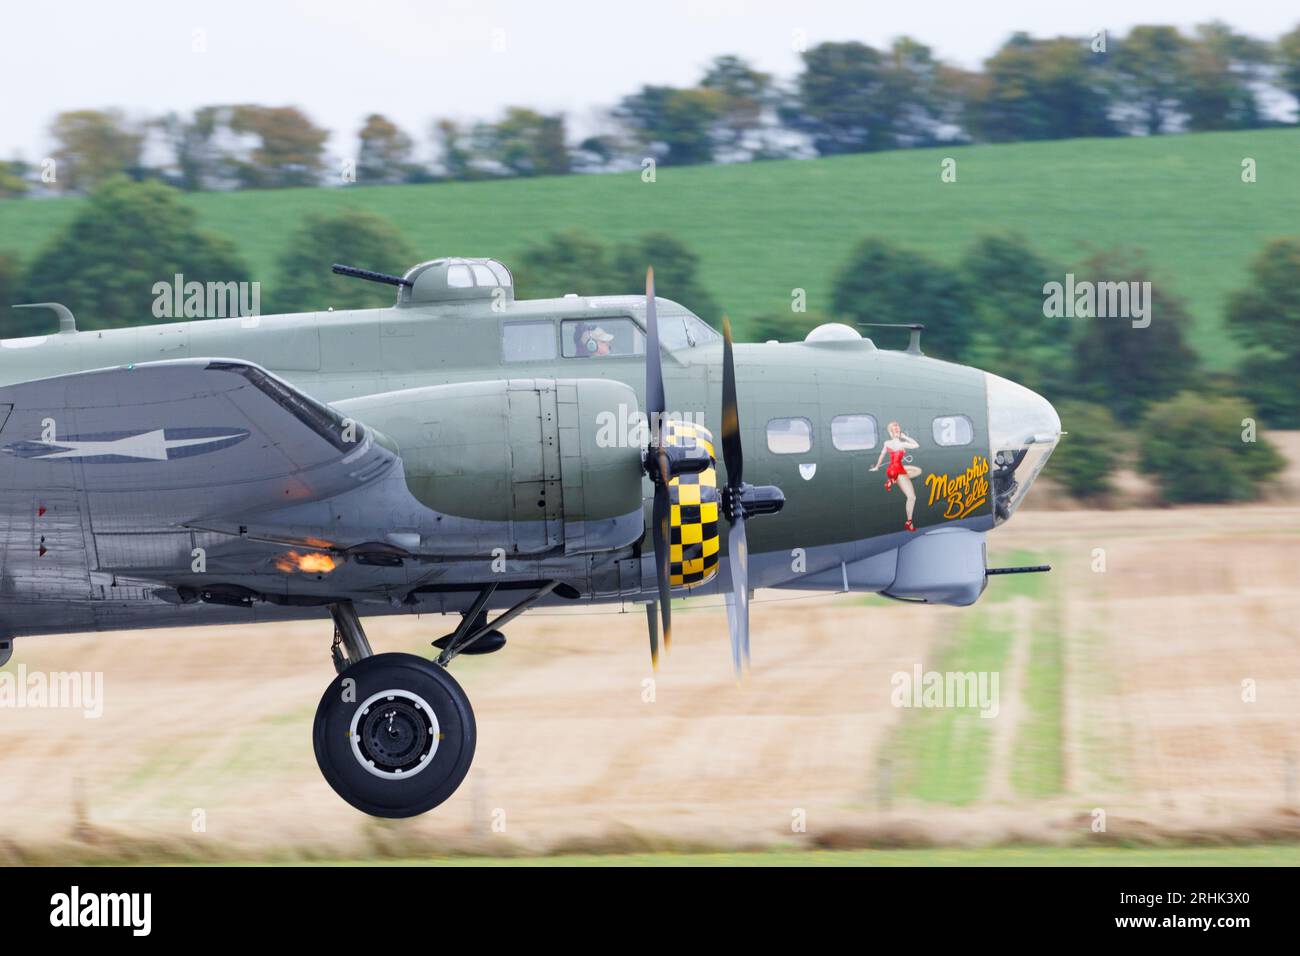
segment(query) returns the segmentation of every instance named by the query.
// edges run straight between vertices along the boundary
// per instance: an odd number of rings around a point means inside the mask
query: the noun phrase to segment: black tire
[[[338,675],[324,693],[317,710],[313,731],[315,755],[324,777],[337,794],[354,807],[373,816],[397,818],[419,815],[441,804],[455,792],[469,771],[476,745],[476,726],[470,703],[462,688],[442,666],[411,654],[387,653],[365,658]]]

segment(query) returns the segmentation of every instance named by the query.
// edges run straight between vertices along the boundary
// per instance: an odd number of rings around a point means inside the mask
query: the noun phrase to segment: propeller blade
[[[669,649],[671,641],[670,547],[670,515],[671,507],[669,490],[667,484],[656,482],[655,486],[653,510],[653,526],[652,531],[659,599],[658,603],[662,614],[664,643],[665,650]]]
[[[666,400],[663,379],[655,294],[653,267],[648,267],[646,275],[646,413],[650,429],[650,454],[654,454],[658,472],[654,491],[652,541],[654,550],[659,599],[657,603],[662,614],[665,651],[670,647],[671,637],[670,550],[670,525],[671,509],[669,483],[671,479],[668,455],[664,447],[662,431]],[[652,631],[652,650],[656,638]]]
[[[722,321],[724,341],[723,361],[721,439],[727,475],[727,485],[737,489],[743,481],[743,457],[741,445],[731,329],[729,319],[724,316]]]
[[[731,638],[731,647],[734,673],[738,682],[741,678],[742,673],[736,603],[733,592],[727,591],[724,596],[729,633]]]
[[[657,436],[658,430],[656,421],[665,411],[666,401],[662,370],[660,346],[655,299],[653,268],[648,268],[646,278],[646,329],[647,333],[646,354],[646,411],[648,416],[652,416],[651,425],[653,433]]]
[[[747,536],[743,517],[738,517],[728,531],[728,559],[732,582],[732,592],[729,603],[729,612],[734,608],[734,613],[729,613],[729,625],[734,669],[739,677],[742,665],[748,666],[750,661],[749,636],[749,613]]]
[[[657,602],[651,601],[645,605],[653,668],[657,671],[659,654],[658,627],[658,613]]]

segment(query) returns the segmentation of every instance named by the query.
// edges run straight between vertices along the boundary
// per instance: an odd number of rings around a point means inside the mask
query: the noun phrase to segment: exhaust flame
[[[330,573],[336,568],[337,563],[333,557],[328,554],[318,552],[300,553],[296,551],[289,551],[275,560],[275,568],[284,573]]]

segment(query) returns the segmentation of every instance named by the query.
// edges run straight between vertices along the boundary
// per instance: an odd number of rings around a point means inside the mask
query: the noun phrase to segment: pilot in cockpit
[[[575,338],[576,354],[581,357],[593,357],[606,356],[612,354],[614,336],[599,326],[595,326],[588,323],[580,323],[575,329]]]

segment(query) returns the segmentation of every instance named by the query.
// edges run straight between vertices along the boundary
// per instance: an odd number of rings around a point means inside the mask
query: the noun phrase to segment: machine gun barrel
[[[362,269],[342,264],[334,263],[331,270],[335,274],[359,278],[370,281],[392,285],[409,287],[413,284],[408,280],[398,276]]]

